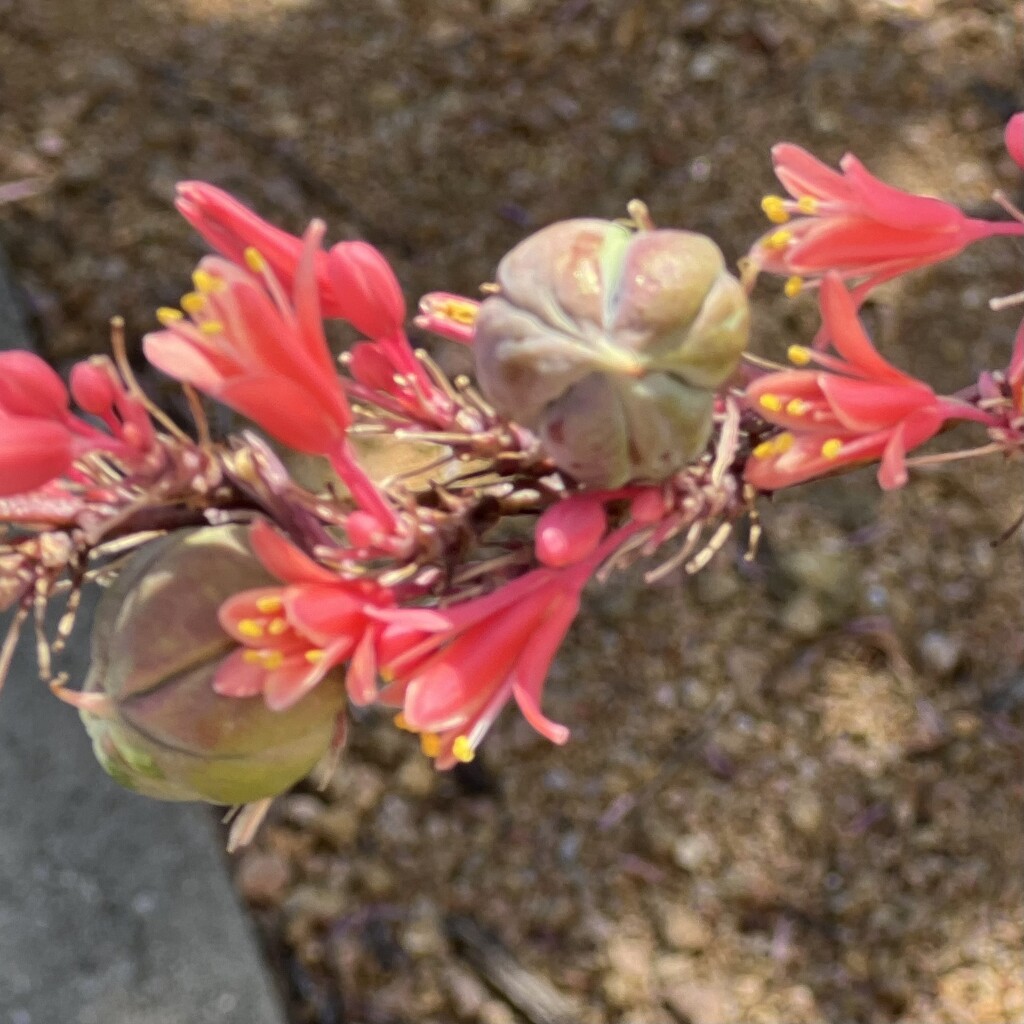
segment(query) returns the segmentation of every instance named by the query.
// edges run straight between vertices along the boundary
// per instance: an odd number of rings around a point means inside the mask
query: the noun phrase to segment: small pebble
[[[292,880],[292,870],[287,860],[273,852],[265,852],[258,849],[251,849],[242,855],[236,868],[235,881],[244,899],[251,903],[267,905],[275,905],[282,900]]]

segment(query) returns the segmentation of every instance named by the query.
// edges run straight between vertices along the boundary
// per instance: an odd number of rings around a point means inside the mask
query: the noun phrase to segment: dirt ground
[[[727,550],[702,576],[645,588],[633,577],[594,590],[550,681],[545,710],[574,730],[567,748],[551,748],[511,714],[501,721],[472,769],[438,778],[408,736],[367,720],[326,792],[305,789],[280,801],[258,841],[235,865],[299,1024],[541,1024],[558,1019],[590,1024],[1008,1024],[1024,1017],[1024,532],[993,544],[1024,508],[1021,465],[992,460],[916,474],[907,490],[880,498],[870,473],[801,490],[763,509],[768,540],[753,568]],[[227,187],[291,230],[323,215],[334,237],[367,237],[393,258],[410,300],[430,288],[473,292],[505,250],[532,229],[570,215],[619,216],[632,196],[645,198],[658,222],[712,233],[732,261],[763,228],[758,199],[774,190],[767,149],[780,138],[802,143],[833,162],[848,148],[894,183],[958,200],[976,215],[1000,215],[988,197],[994,186],[1022,199],[1021,176],[1000,148],[1003,120],[1024,105],[1024,5],[1012,0],[374,0],[0,0],[0,182],[36,175],[47,183],[41,196],[0,209],[0,238],[31,301],[44,347],[57,363],[105,345],[105,319],[120,311],[136,338],[153,324],[152,309],[176,302],[203,247],[171,209],[174,181],[199,177]],[[988,312],[987,298],[1021,289],[1021,243],[1001,239],[881,292],[866,313],[884,352],[945,389],[1005,362],[1019,311]],[[759,292],[755,348],[776,355],[814,328],[813,306],[767,282]]]

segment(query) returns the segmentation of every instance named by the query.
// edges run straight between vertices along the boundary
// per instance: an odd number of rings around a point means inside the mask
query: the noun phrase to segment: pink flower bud
[[[101,360],[90,359],[76,364],[72,369],[70,377],[71,392],[78,406],[84,411],[106,420],[110,417],[112,408],[119,393],[118,389]]]
[[[1006,124],[1004,135],[1005,144],[1008,154],[1024,170],[1024,110],[1013,115]]]
[[[71,434],[64,426],[47,419],[23,417],[0,417],[0,495],[22,494],[40,487],[67,470],[73,459]]]
[[[405,317],[405,303],[398,281],[383,255],[370,244],[354,241],[337,243],[327,252],[327,268],[332,287],[336,314],[370,338],[386,337],[401,331]]]
[[[0,353],[0,410],[17,416],[31,416],[62,420],[68,415],[68,392],[59,375],[39,357],[27,351],[14,350]]]
[[[350,514],[345,520],[345,530],[352,545],[358,549],[367,549],[373,547],[376,541],[387,535],[387,531],[376,517],[365,511],[359,510]]]
[[[538,521],[535,532],[535,548],[538,559],[546,565],[557,568],[573,564],[582,560],[591,554],[600,542],[607,527],[607,519],[602,501],[592,496],[583,494],[569,496],[546,510]]]
[[[666,515],[666,502],[660,490],[653,488],[646,488],[632,500],[630,508],[631,519],[638,524],[649,525],[659,521]]]

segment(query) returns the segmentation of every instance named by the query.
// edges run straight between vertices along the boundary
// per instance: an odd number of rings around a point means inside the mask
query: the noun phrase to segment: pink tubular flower
[[[882,458],[877,480],[885,490],[900,487],[907,481],[905,454],[934,436],[948,419],[972,419],[989,425],[994,421],[985,413],[957,399],[937,396],[928,385],[900,371],[878,355],[857,318],[855,303],[836,273],[823,278],[820,296],[823,322],[841,359],[795,346],[789,351],[791,360],[803,364],[815,362],[823,369],[788,370],[762,375],[747,388],[747,402],[761,417],[786,429],[755,448],[745,470],[746,480],[762,491],[771,491],[837,471],[843,467]]]
[[[168,375],[192,385],[255,421],[272,435],[298,451],[326,456],[350,489],[357,502],[378,519],[385,534],[395,529],[396,516],[354,460],[346,436],[353,417],[323,332],[314,269],[325,227],[321,221],[310,223],[294,274],[294,296],[290,301],[263,255],[251,247],[244,252],[245,269],[217,256],[203,258],[193,276],[196,290],[184,296],[181,303],[188,317],[177,309],[162,308],[157,315],[165,329],[145,336],[142,346],[149,361]]]
[[[956,206],[935,198],[914,195],[895,188],[872,176],[858,159],[849,153],[840,160],[841,173],[835,171],[798,146],[782,142],[771,149],[776,175],[792,199],[767,195],[761,206],[777,227],[758,240],[750,251],[751,269],[787,276],[786,294],[797,295],[807,279],[815,283],[832,270],[844,279],[860,282],[852,292],[858,304],[875,286],[911,270],[953,257],[972,242],[994,235],[1019,235],[1024,233],[1024,224],[967,218]]]
[[[369,338],[380,338],[400,333],[405,319],[405,304],[398,282],[383,256],[369,244],[357,241],[337,243],[327,253],[316,251],[312,269],[324,317],[345,319]],[[223,190],[202,182],[188,181],[177,185],[179,211],[213,248],[235,263],[242,263],[248,248],[257,249],[286,289],[292,287],[302,260],[303,241],[268,223]]]
[[[218,257],[204,257],[193,278],[197,289],[183,297],[182,305],[189,317],[174,309],[160,309],[158,316],[165,330],[147,334],[142,344],[148,360],[168,375],[193,385],[249,417],[287,445],[307,453],[328,454],[342,442],[352,417],[324,336],[312,269],[324,230],[322,222],[313,221],[306,235],[304,254],[295,277],[294,305],[288,300],[269,267],[256,250],[246,251],[247,270]]]
[[[262,694],[269,708],[281,711],[293,705],[319,683],[332,668],[348,661],[346,684],[350,700],[359,705],[370,703],[376,695],[375,663],[371,651],[381,624],[372,614],[394,604],[390,591],[373,582],[344,580],[311,560],[262,520],[252,526],[251,543],[262,563],[285,584],[238,593],[221,606],[219,616],[222,627],[242,646],[222,662],[214,682],[214,690],[224,696],[247,697]]]
[[[533,729],[557,745],[568,741],[569,730],[543,716],[539,705],[548,669],[578,611],[583,588],[599,564],[634,528],[626,527],[615,532],[583,560],[561,568],[538,568],[484,596],[437,610],[403,609],[383,610],[377,614],[386,623],[376,647],[380,674],[387,684],[378,699],[402,710],[396,722],[402,727],[420,734],[424,751],[441,770],[469,760],[503,707],[513,698]]]
[[[70,412],[68,391],[58,374],[39,357],[29,352],[16,350],[0,353],[0,495],[14,495],[37,489],[69,470],[74,461],[94,451],[106,452],[129,460],[146,450],[155,439],[147,414],[135,400],[126,395],[119,380],[111,382],[111,401],[118,403],[119,416],[108,423],[112,436],[106,435]],[[72,372],[72,383],[81,379],[85,364],[78,364]],[[79,401],[86,412],[97,411],[86,402]],[[75,387],[75,399],[82,398]]]

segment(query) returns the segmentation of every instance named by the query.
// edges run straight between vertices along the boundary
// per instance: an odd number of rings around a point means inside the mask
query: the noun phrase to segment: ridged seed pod
[[[708,237],[687,231],[631,228],[619,223],[594,219],[579,219],[556,223],[527,238],[502,259],[497,272],[499,291],[482,302],[474,336],[477,377],[484,392],[500,413],[535,432],[558,467],[589,486],[616,487],[632,480],[658,481],[702,453],[710,433],[715,391],[731,377],[746,346],[749,326],[748,298],[739,282],[726,271],[721,251]]]
[[[333,673],[295,706],[281,713],[269,710],[261,697],[235,698],[216,695],[211,683],[218,664],[235,646],[217,622],[219,604],[239,591],[275,583],[250,550],[245,527],[235,525],[179,531],[151,544],[135,555],[100,601],[92,633],[92,662],[83,692],[107,696],[102,711],[81,713],[99,762],[116,781],[147,796],[170,800],[202,800],[223,804],[241,804],[277,795],[304,777],[329,747],[344,700],[343,677]]]

